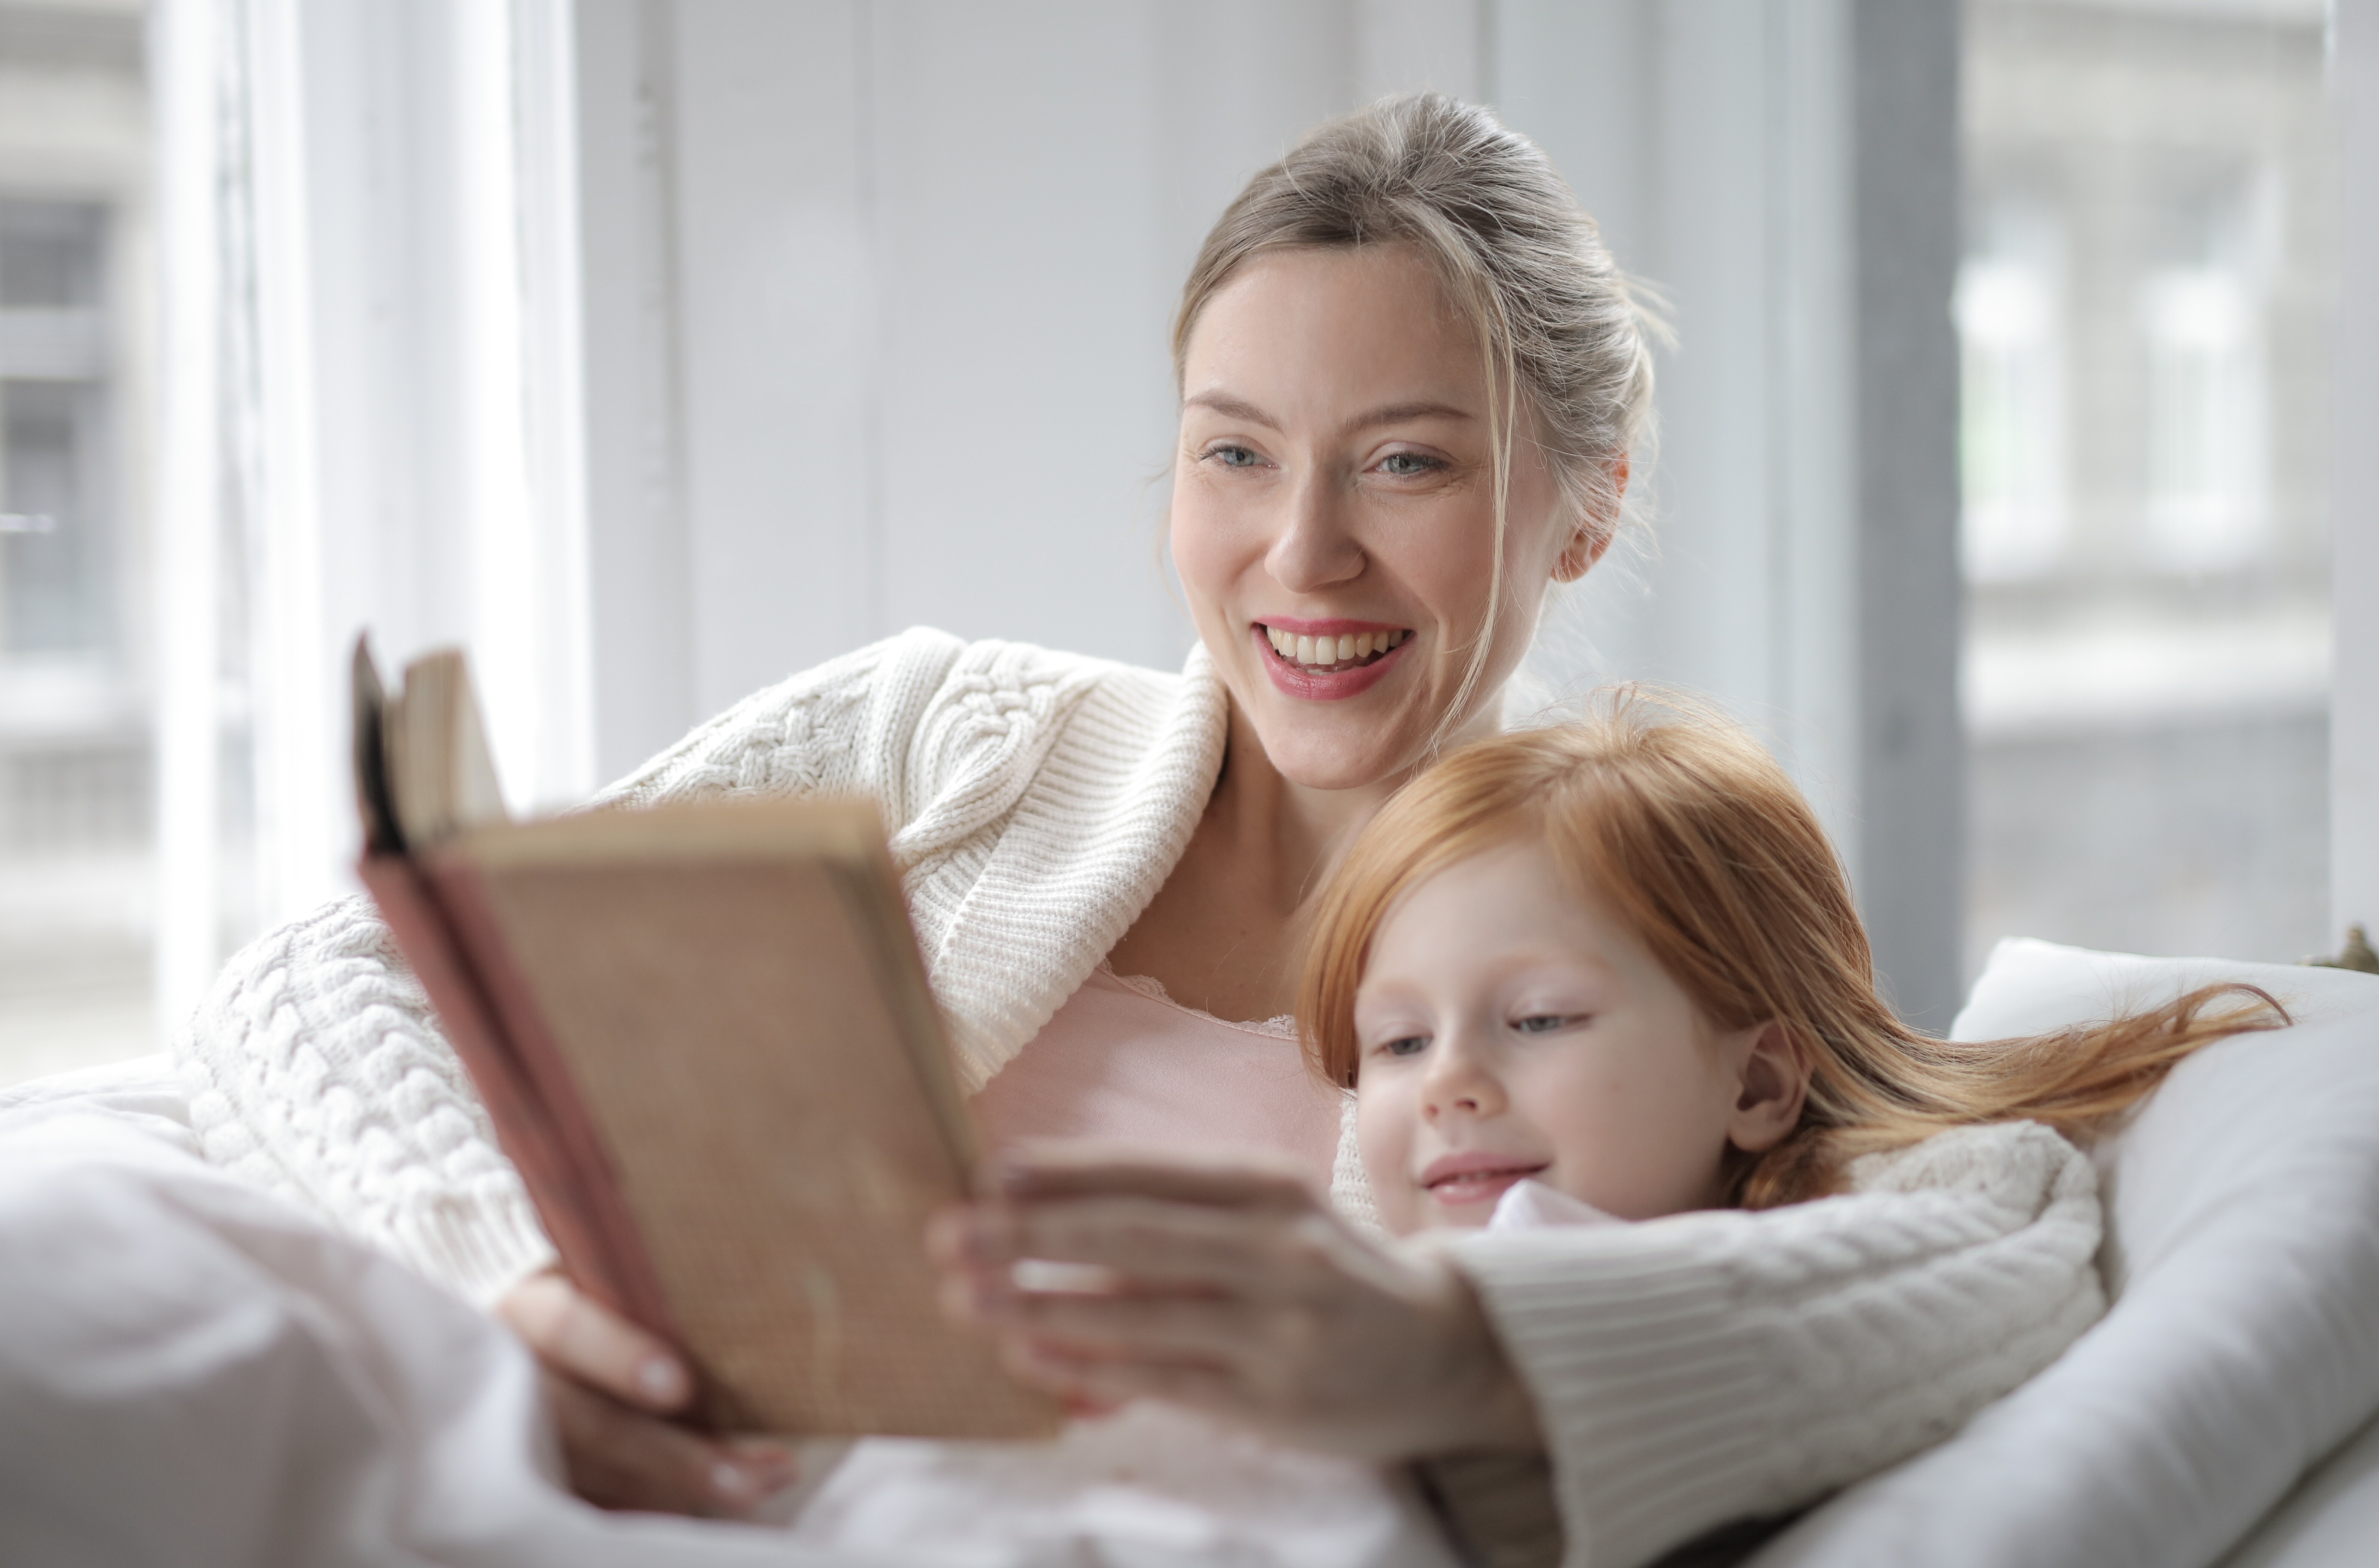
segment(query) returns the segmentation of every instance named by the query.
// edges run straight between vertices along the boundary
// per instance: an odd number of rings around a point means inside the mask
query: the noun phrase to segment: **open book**
[[[920,1237],[927,1214],[967,1192],[974,1164],[972,1132],[875,808],[858,800],[734,801],[509,821],[460,653],[432,654],[408,667],[402,694],[389,696],[361,640],[354,661],[355,767],[366,846],[360,872],[470,1074],[572,1276],[584,1289],[679,1347],[698,1373],[703,1422],[721,1430],[988,1438],[1044,1434],[1058,1423],[1055,1404],[1011,1382],[989,1347],[944,1323]]]

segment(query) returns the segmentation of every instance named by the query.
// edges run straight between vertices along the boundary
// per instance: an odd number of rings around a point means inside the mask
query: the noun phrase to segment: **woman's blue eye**
[[[1242,446],[1222,446],[1212,450],[1209,455],[1221,461],[1226,466],[1247,467],[1255,465],[1259,460],[1253,452]]]
[[[1383,461],[1383,466],[1391,476],[1402,477],[1417,476],[1429,472],[1438,466],[1437,461],[1419,453],[1399,452],[1391,454]]]

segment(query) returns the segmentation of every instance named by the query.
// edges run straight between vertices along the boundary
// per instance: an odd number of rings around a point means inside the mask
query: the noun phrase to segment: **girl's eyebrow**
[[[1418,419],[1433,418],[1471,421],[1478,417],[1470,412],[1444,403],[1425,399],[1388,404],[1357,416],[1342,428],[1342,434]],[[1184,400],[1184,407],[1202,407],[1232,418],[1238,418],[1278,432],[1280,424],[1258,406],[1226,392],[1212,391],[1194,393]]]

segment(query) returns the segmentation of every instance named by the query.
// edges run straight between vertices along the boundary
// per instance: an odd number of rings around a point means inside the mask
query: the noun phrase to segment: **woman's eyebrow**
[[[1346,424],[1345,429],[1349,432],[1424,418],[1471,420],[1476,417],[1471,412],[1447,404],[1423,400],[1385,405],[1358,416]]]
[[[1471,421],[1477,416],[1468,410],[1431,400],[1416,400],[1384,405],[1364,413],[1346,422],[1343,431],[1350,432],[1427,417]],[[1210,391],[1192,394],[1184,400],[1184,407],[1202,407],[1231,418],[1239,419],[1278,431],[1279,422],[1251,403],[1224,392]]]
[[[1226,392],[1201,392],[1184,399],[1184,407],[1203,407],[1229,418],[1240,419],[1277,431],[1280,428],[1279,423],[1252,404]]]

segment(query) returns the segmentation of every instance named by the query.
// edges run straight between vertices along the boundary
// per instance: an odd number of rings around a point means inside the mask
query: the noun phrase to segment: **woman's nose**
[[[1349,530],[1346,513],[1350,497],[1325,467],[1309,466],[1294,486],[1285,525],[1267,555],[1267,568],[1277,582],[1294,593],[1307,593],[1336,585],[1361,574],[1365,555]]]

